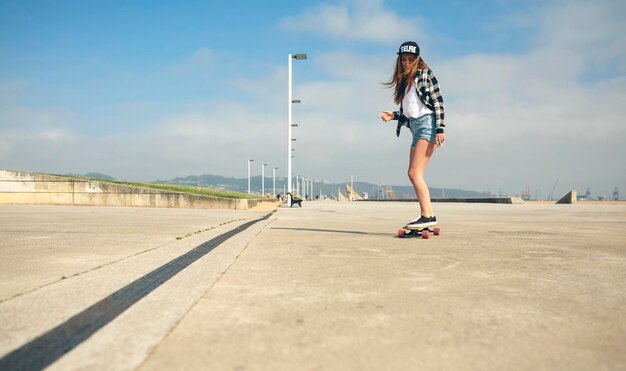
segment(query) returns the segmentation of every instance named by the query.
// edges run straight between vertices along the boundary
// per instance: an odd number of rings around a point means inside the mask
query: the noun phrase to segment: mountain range
[[[248,192],[248,178],[241,178],[225,177],[217,175],[204,174],[206,175],[194,175],[165,180],[158,180],[154,183],[164,183],[196,186],[230,190],[242,192]],[[391,190],[393,193],[393,198],[415,198],[415,193],[412,186],[403,186],[382,184],[378,185],[365,182],[356,181],[352,183],[355,191],[362,195],[366,194],[369,199],[391,198]],[[330,197],[337,197],[337,192],[341,191],[345,196],[346,192],[346,184],[350,185],[350,182],[340,183],[333,183],[313,181],[313,196],[320,196],[320,190],[323,195]],[[453,197],[486,197],[487,193],[459,189],[437,188],[429,188],[432,198]],[[263,185],[261,176],[255,176],[250,178],[250,188],[252,193],[261,193]],[[283,193],[286,185],[286,177],[276,178],[276,193]],[[273,178],[265,176],[264,187],[265,193],[273,193]]]
[[[242,192],[248,192],[248,178],[223,177],[219,175],[205,174],[203,175],[194,175],[154,181],[153,183],[166,184],[175,184],[228,190]],[[415,199],[415,193],[412,186],[404,186],[381,184],[373,184],[365,182],[355,181],[353,184],[354,190],[362,196],[366,196],[370,199],[386,199],[390,198],[407,199]],[[346,185],[350,185],[350,182],[338,183],[323,182],[315,180],[313,184],[313,196],[337,197],[339,191],[346,196]],[[435,188],[429,188],[432,198],[479,197],[486,197],[487,193],[459,189]],[[261,176],[255,176],[250,178],[250,188],[252,193],[261,194],[263,185],[266,195],[273,193],[273,177],[266,177],[263,184]],[[115,180],[112,176],[99,173],[93,172],[82,175],[78,174],[68,174],[88,177],[96,179]],[[276,178],[276,193],[280,194],[285,193],[286,177]]]

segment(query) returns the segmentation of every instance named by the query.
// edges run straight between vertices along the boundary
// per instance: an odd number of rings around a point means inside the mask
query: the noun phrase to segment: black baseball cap
[[[409,53],[410,54],[419,55],[420,51],[419,47],[416,42],[412,41],[408,41],[406,42],[405,42],[401,45],[397,54]]]

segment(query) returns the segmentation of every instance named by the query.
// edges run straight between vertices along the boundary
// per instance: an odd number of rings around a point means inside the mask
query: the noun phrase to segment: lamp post
[[[292,155],[291,151],[292,139],[292,104],[296,103],[300,103],[300,100],[294,101],[292,98],[292,59],[303,60],[307,59],[307,54],[289,54],[288,57],[288,156],[287,177],[287,181],[288,193],[292,193]],[[291,205],[291,195],[288,195],[288,205]]]
[[[273,170],[273,193],[275,199],[276,197],[276,185],[275,180],[277,167],[274,167]]]
[[[248,194],[251,194],[251,190],[250,175],[250,165],[252,161],[254,161],[253,159],[249,159],[248,162]]]
[[[301,194],[299,184],[299,177],[297,174],[295,177],[295,184],[296,192],[297,194]]]
[[[266,195],[265,194],[264,183],[264,170],[267,165],[268,164],[263,163],[262,166],[262,196]]]
[[[303,194],[305,195],[305,199],[309,199],[307,197],[309,194],[309,186],[308,188],[309,183],[309,179],[307,178],[303,178]]]

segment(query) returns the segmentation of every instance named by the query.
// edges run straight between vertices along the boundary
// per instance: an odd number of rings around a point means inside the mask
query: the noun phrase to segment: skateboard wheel
[[[421,234],[423,239],[428,239],[429,237],[429,231],[427,230],[423,230]]]
[[[399,229],[397,233],[397,237],[402,238],[404,238],[406,234],[406,231],[403,229]]]
[[[433,231],[434,235],[438,236],[439,234],[440,236],[440,230],[441,232],[440,228],[434,228]]]

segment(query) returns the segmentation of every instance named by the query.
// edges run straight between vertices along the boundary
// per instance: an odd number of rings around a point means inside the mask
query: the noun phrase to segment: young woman
[[[407,41],[400,46],[392,78],[389,82],[384,84],[388,87],[394,89],[394,102],[400,105],[400,111],[384,111],[379,116],[383,121],[398,120],[396,132],[398,136],[403,125],[409,127],[413,137],[410,152],[408,175],[410,180],[414,187],[420,206],[421,212],[419,216],[407,223],[406,228],[426,228],[436,225],[437,221],[432,209],[428,187],[424,179],[424,173],[430,159],[437,148],[442,145],[445,140],[444,129],[444,108],[438,82],[431,70],[421,57],[418,45],[412,41]]]

